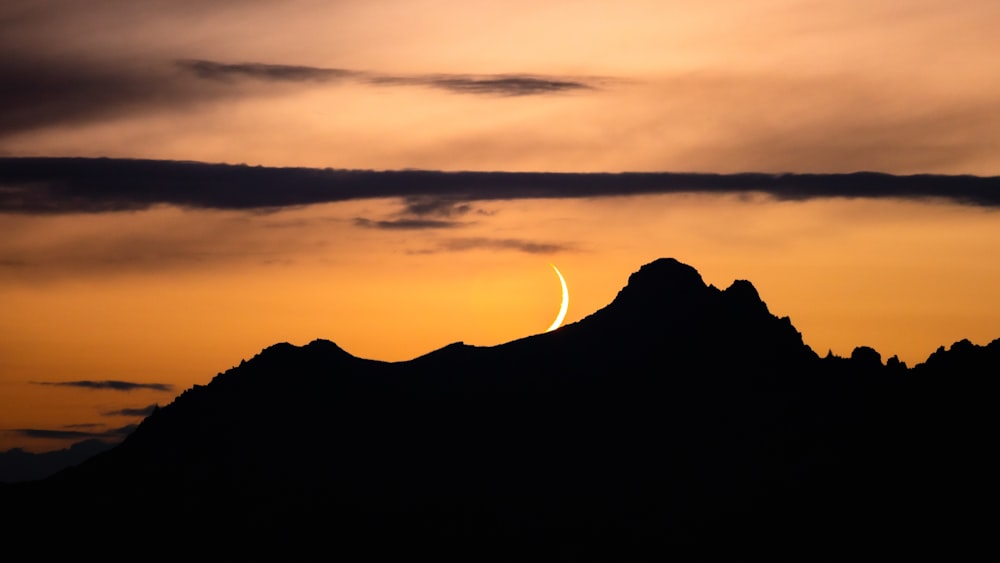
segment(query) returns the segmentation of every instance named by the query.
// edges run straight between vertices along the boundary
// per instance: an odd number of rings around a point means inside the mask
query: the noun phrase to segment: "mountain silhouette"
[[[132,540],[157,541],[168,536],[176,548],[252,553],[261,548],[312,549],[350,559],[428,555],[476,560],[651,560],[676,555],[838,560],[863,548],[868,555],[954,554],[989,537],[987,522],[977,516],[993,478],[987,461],[995,424],[996,373],[1000,373],[1000,338],[983,347],[962,340],[912,368],[860,345],[849,358],[816,355],[787,318],[774,317],[751,283],[740,279],[724,290],[705,284],[696,269],[670,258],[643,265],[608,306],[557,330],[486,348],[456,343],[409,361],[390,363],[357,358],[330,341],[274,345],[153,412],[120,445],[42,481],[0,487],[1,500],[19,512],[22,534],[40,529],[82,541],[111,529]]]

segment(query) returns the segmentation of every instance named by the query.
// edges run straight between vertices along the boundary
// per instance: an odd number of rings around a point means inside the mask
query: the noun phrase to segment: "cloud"
[[[111,62],[103,60],[72,60],[37,57],[4,57],[0,50],[0,80],[5,85],[0,90],[0,136],[56,125],[75,125],[90,122],[111,120],[152,111],[166,111],[192,107],[200,103],[232,97],[240,94],[225,85],[190,79],[167,65],[153,63]]]
[[[474,208],[469,202],[458,200],[454,197],[448,196],[439,197],[435,196],[408,196],[403,199],[403,209],[394,215],[393,219],[376,220],[360,217],[354,219],[355,226],[374,229],[395,230],[447,229],[467,226],[475,223],[464,221],[457,221],[452,218],[464,216],[474,211],[480,215],[492,215],[493,213],[482,209]]]
[[[563,244],[531,241],[520,239],[507,238],[501,239],[482,237],[471,237],[469,238],[454,238],[441,241],[435,248],[411,251],[410,254],[431,254],[441,252],[457,252],[480,249],[484,250],[507,251],[514,251],[532,254],[549,254],[575,250],[571,246]]]
[[[580,81],[562,80],[526,75],[502,75],[485,77],[465,76],[447,76],[428,79],[427,83],[432,86],[457,93],[488,94],[496,94],[512,96],[520,96],[585,89],[592,87]]]
[[[14,429],[13,432],[25,437],[49,439],[81,439],[94,437],[96,433],[83,431],[67,430],[61,430],[41,429],[28,428],[24,429]]]
[[[239,79],[253,79],[272,82],[328,82],[350,80],[374,86],[421,86],[439,89],[458,94],[514,96],[527,96],[579,90],[593,89],[592,85],[582,79],[574,79],[555,76],[523,74],[417,74],[401,75],[387,74],[370,71],[251,62],[241,63],[225,63],[196,59],[175,61],[178,67],[200,78],[230,82]]]
[[[60,440],[73,439],[106,438],[120,439],[131,433],[136,427],[136,425],[127,425],[122,427],[100,431],[89,431],[58,429],[48,429],[26,428],[14,429],[10,431],[23,437]]]
[[[448,221],[425,219],[411,219],[381,220],[372,220],[365,218],[359,217],[354,219],[354,224],[359,227],[389,230],[413,230],[430,229],[453,228],[463,226],[464,223],[453,221]]]
[[[593,86],[580,79],[566,79],[557,77],[521,74],[473,75],[428,74],[405,76],[376,75],[369,78],[368,83],[380,85],[410,85],[430,87],[460,94],[514,96],[524,96],[593,89]]]
[[[198,59],[164,60],[134,60],[96,56],[69,59],[0,45],[0,115],[0,137],[55,125],[74,125],[163,112],[188,111],[208,103],[266,93],[266,86],[324,84],[346,81],[373,87],[414,86],[429,87],[454,93],[472,95],[527,96],[593,89],[585,80],[542,75],[514,74],[491,75],[457,74],[393,75],[369,71],[256,62],[226,63]]]
[[[267,81],[290,82],[327,82],[352,77],[362,76],[360,72],[343,69],[324,68],[290,65],[258,63],[244,63],[230,64],[204,60],[179,60],[174,63],[181,69],[191,72],[199,78],[226,81],[230,81],[240,78],[250,78]]]
[[[0,212],[33,214],[90,213],[146,209],[161,204],[190,208],[262,211],[321,203],[378,198],[403,198],[404,212],[397,225],[359,222],[359,226],[391,228],[437,228],[446,224],[408,223],[411,219],[457,216],[472,209],[463,207],[467,202],[546,198],[583,198],[671,193],[764,194],[783,200],[842,197],[847,198],[938,198],[965,205],[1000,207],[1000,177],[922,175],[900,176],[877,173],[825,174],[572,173],[446,172],[412,170],[380,171],[269,167],[154,160],[63,158],[0,158]]]
[[[418,216],[428,216],[451,217],[461,216],[467,214],[473,210],[472,206],[467,202],[448,197],[416,196],[411,196],[404,199],[404,209],[403,213]],[[476,210],[483,215],[487,213],[482,210]]]
[[[42,382],[31,382],[37,385],[71,387],[94,390],[109,390],[129,392],[136,390],[150,390],[162,392],[171,392],[174,388],[173,384],[159,383],[146,383],[132,382],[117,380],[80,380],[76,381]]]
[[[154,403],[145,407],[137,408],[124,408],[112,411],[102,412],[103,415],[108,416],[144,417],[149,415],[157,409],[158,409],[158,405]]]

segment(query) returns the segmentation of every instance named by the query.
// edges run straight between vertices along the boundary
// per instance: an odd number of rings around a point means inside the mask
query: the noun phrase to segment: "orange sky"
[[[87,156],[366,169],[559,171],[854,172],[1000,175],[1000,76],[994,58],[1000,50],[1000,4],[990,1],[825,2],[796,0],[604,1],[219,1],[12,1],[0,8],[0,156]],[[18,429],[104,431],[139,420],[114,411],[166,402],[273,343],[328,338],[358,356],[388,360],[409,359],[456,340],[488,346],[545,330],[559,309],[559,284],[548,263],[556,263],[570,284],[570,323],[609,303],[637,267],[659,257],[674,257],[697,268],[707,282],[724,288],[735,279],[750,279],[775,314],[789,317],[816,352],[845,355],[862,343],[913,364],[961,337],[982,344],[1000,336],[1000,218],[995,209],[931,201],[818,199],[781,203],[765,197],[671,195],[475,202],[460,229],[368,229],[356,219],[397,217],[400,200],[370,199],[258,212],[196,210],[166,206],[126,213],[0,214],[0,451],[17,446],[39,451],[66,446],[72,439],[32,438]],[[172,384],[173,391],[88,389],[40,384],[82,380]]]

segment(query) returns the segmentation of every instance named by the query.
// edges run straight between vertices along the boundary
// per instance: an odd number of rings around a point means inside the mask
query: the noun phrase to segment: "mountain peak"
[[[315,357],[319,356],[326,357],[330,359],[342,359],[353,358],[353,356],[335,343],[331,341],[323,339],[316,339],[303,346],[297,346],[287,342],[276,343],[262,350],[256,357],[265,360],[282,359],[292,355],[299,355],[301,351]]]
[[[706,286],[696,269],[673,258],[661,258],[642,266],[637,271],[630,275],[626,289],[630,288],[634,291],[643,291],[648,288],[656,288],[661,291],[673,289],[684,290],[691,288],[702,289]]]
[[[611,306],[620,308],[661,309],[665,306],[691,306],[703,301],[708,288],[696,269],[673,258],[661,258],[642,266],[638,271],[630,275],[626,286],[620,290]]]
[[[725,300],[733,307],[748,313],[759,313],[770,314],[767,306],[762,300],[757,290],[750,281],[740,279],[733,282],[723,293]]]
[[[787,371],[798,369],[816,356],[787,317],[780,318],[770,313],[754,286],[747,280],[736,280],[724,291],[713,285],[707,285],[696,269],[673,258],[661,258],[645,265],[631,275],[612,303],[578,323],[574,331],[583,331],[591,346],[607,348],[606,352],[628,359],[631,365],[655,364],[659,358],[669,357],[674,365],[697,366],[714,373],[730,373],[737,364],[744,369],[750,366]]]

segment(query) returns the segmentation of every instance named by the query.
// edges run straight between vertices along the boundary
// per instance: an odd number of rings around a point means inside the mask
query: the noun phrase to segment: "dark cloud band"
[[[283,168],[173,161],[67,158],[0,158],[0,212],[43,214],[137,210],[161,204],[204,209],[261,210],[360,199],[398,197],[421,210],[456,209],[457,202],[543,198],[573,198],[675,193],[741,194],[764,193],[779,199],[801,200],[813,198],[938,198],[961,204],[1000,208],[1000,177],[918,175],[902,176],[874,173],[836,174],[743,174],[647,173],[549,173],[385,171]]]

